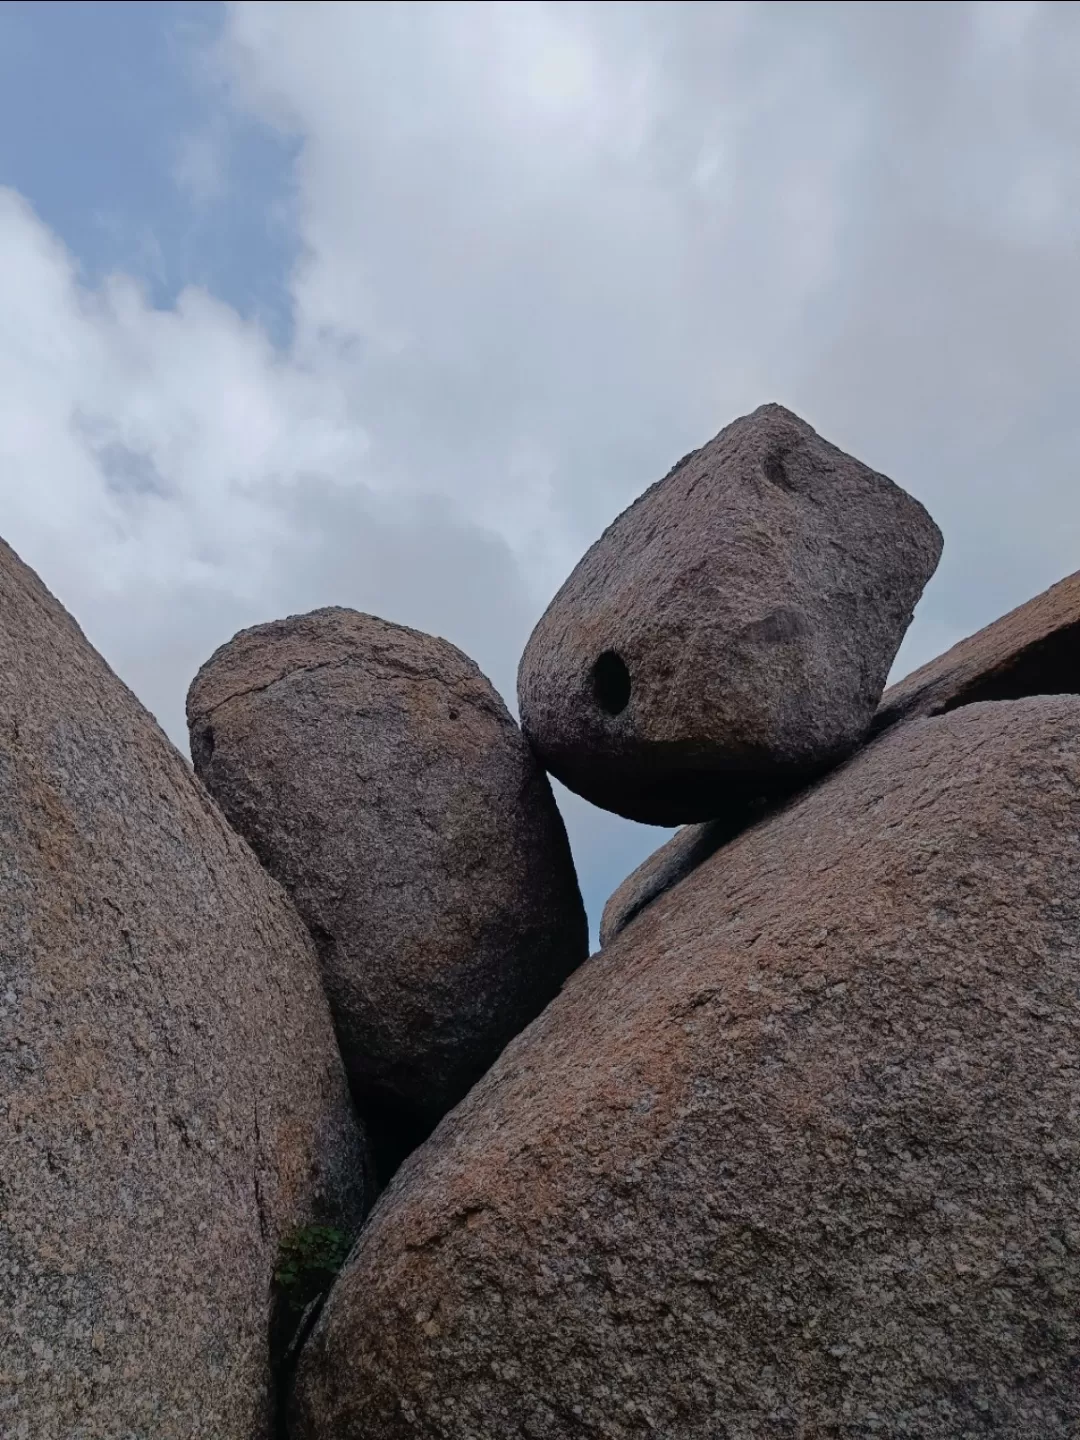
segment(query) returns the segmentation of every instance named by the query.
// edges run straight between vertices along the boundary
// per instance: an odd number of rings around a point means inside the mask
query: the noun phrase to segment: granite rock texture
[[[1073,1440],[1080,1407],[1080,760],[1080,698],[1045,697],[973,706],[894,728],[777,815],[718,852],[586,964],[398,1175],[362,1234],[303,1353],[291,1417],[295,1440],[503,1440],[503,1436],[763,1440],[881,1435],[939,1440],[995,1434]]]
[[[892,482],[839,450],[787,409],[770,403],[731,424],[628,507],[588,551],[548,607],[526,646],[519,669],[518,692],[522,727],[547,769],[585,799],[634,820],[667,825],[736,816],[761,797],[791,792],[847,755],[865,735],[912,612],[941,555],[941,534],[923,507]]]
[[[677,884],[745,828],[742,824],[734,828],[721,819],[685,826],[643,861],[614,891],[605,905],[599,929],[600,946],[605,947],[656,899]]]
[[[311,941],[290,903],[221,816],[185,762],[33,573],[0,541],[0,1433],[12,1440],[269,1440],[274,1402],[270,1372],[271,1278],[281,1237],[311,1222],[355,1231],[370,1197],[366,1150],[355,1120]]]
[[[289,893],[315,937],[354,1095],[391,1150],[405,1150],[467,1092],[513,1036],[542,1009],[588,952],[587,924],[564,827],[548,781],[498,694],[473,662],[448,642],[351,610],[331,608],[246,630],[216,652],[192,683],[188,709],[194,767],[227,816]]]
[[[1033,694],[1080,694],[1080,573],[1069,577],[966,639],[887,689],[871,724],[872,736],[906,719],[943,713],[977,701],[1023,698]],[[759,816],[749,811],[733,825],[718,820],[685,827],[651,855],[615,890],[606,904],[600,927],[601,945],[606,945],[648,906]]]

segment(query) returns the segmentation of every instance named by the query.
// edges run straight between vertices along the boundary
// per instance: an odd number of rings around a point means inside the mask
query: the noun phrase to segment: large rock
[[[523,728],[546,767],[570,788],[602,807],[639,821],[672,825],[739,813],[748,801],[789,791],[847,755],[867,731],[913,609],[941,554],[941,534],[922,506],[889,480],[824,441],[803,421],[778,405],[766,405],[730,425],[637,500],[586,554],[551,603],[528,642],[518,673],[519,704]]]
[[[228,826],[177,752],[32,573],[0,542],[0,1433],[12,1440],[269,1440],[273,1396],[270,1372],[271,1279],[281,1238],[310,1223],[355,1230],[369,1189],[364,1156],[309,936],[286,898]]]
[[[563,824],[546,777],[497,694],[472,661],[447,642],[349,610],[332,608],[245,630],[212,656],[191,686],[188,709],[195,769],[273,875],[285,885],[316,938],[343,1053],[354,1089],[392,1161],[464,1095],[514,1035],[543,1008],[587,953],[587,924]]]
[[[871,725],[872,735],[906,719],[943,713],[978,701],[1022,698],[1029,695],[1080,693],[1080,573],[1067,578],[968,638],[890,687],[884,694]],[[600,943],[605,946],[660,895],[666,892],[759,816],[750,808],[744,814],[684,827],[645,860],[609,897],[600,924]]]
[[[616,889],[605,904],[599,928],[600,946],[605,947],[656,899],[682,880],[743,829],[741,825],[734,828],[722,819],[685,826],[643,861]]]
[[[937,1440],[988,1434],[1073,1440],[1080,1403],[1080,1031],[1080,699],[1054,697],[980,705],[894,729],[805,796],[717,853],[590,961],[400,1173],[360,1238],[301,1360],[293,1423],[295,1440],[502,1440],[503,1436],[694,1439],[877,1435]]]
[[[912,716],[939,714],[977,701],[1014,699],[1033,694],[1080,693],[1080,572],[1068,577],[956,645],[886,690],[873,723],[875,733]]]

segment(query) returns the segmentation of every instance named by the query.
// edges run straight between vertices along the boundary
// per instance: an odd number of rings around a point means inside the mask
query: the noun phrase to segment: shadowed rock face
[[[0,541],[0,1377],[0,1432],[33,1440],[191,1440],[191,1436],[267,1440],[273,1409],[270,1369],[271,1279],[282,1235],[312,1222],[355,1231],[372,1189],[310,937],[282,892],[228,826],[184,761],[32,572]]]
[[[1020,699],[1035,694],[1080,694],[1080,572],[1064,580],[968,638],[887,689],[871,724],[872,735],[907,719],[939,714],[979,701]],[[606,945],[659,896],[680,881],[759,816],[750,809],[742,816],[685,827],[645,860],[613,893],[606,904],[600,928],[601,945]]]
[[[355,1091],[392,1166],[476,1081],[510,1039],[541,1010],[587,953],[587,925],[566,836],[548,781],[497,693],[471,660],[442,640],[345,609],[328,609],[244,631],[211,657],[190,688],[188,711],[195,768],[234,825],[293,898],[316,939],[345,1061]]]
[[[1015,699],[1034,694],[1080,694],[1080,572],[1067,578],[966,639],[888,689],[872,722],[875,733],[912,716],[939,714],[979,701]]]
[[[522,657],[517,685],[523,729],[547,768],[572,789],[600,806],[641,822],[671,824],[740,816],[761,797],[788,793],[847,755],[865,735],[916,602],[941,556],[941,535],[925,510],[899,487],[820,438],[808,425],[779,405],[767,405],[729,426],[621,514],[577,566],[537,625]]]
[[[398,1175],[354,1249],[302,1358],[293,1419],[296,1440],[590,1435],[612,1440],[655,1434],[678,1440],[880,1434],[934,1440],[986,1433],[1067,1440],[1080,1410],[1080,940],[1080,698],[1052,697],[974,706],[893,729],[808,793],[713,856],[589,962]]]

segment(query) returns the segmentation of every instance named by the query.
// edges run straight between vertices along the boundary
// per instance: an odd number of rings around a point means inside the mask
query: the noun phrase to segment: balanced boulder
[[[1080,1004],[1080,697],[1044,697],[970,707],[893,729],[800,799],[721,849],[588,962],[397,1177],[360,1238],[301,1357],[292,1415],[294,1440],[500,1440],[507,1435],[690,1439],[878,1435],[935,1440],[989,1434],[1072,1440],[1080,1407]]]
[[[677,825],[736,813],[765,796],[789,792],[848,754],[865,735],[916,603],[941,554],[941,534],[922,506],[888,479],[830,445],[791,412],[771,403],[734,422],[639,498],[585,555],[541,618],[523,654],[517,680],[522,727],[546,767],[571,789],[606,809],[643,822]]]
[[[587,925],[564,827],[547,779],[501,700],[473,662],[446,641],[346,609],[330,608],[243,631],[208,660],[191,687],[188,710],[194,766],[231,821],[289,892],[315,938],[353,1090],[391,1159],[422,1136],[477,1080],[513,1036],[544,1007],[587,953]]]
[[[0,541],[0,1433],[12,1440],[190,1440],[191,1436],[265,1440],[273,1423],[273,1277],[281,1243],[315,1225],[350,1235],[358,1226],[373,1188],[311,942],[292,905],[225,821],[175,749],[32,572]]]

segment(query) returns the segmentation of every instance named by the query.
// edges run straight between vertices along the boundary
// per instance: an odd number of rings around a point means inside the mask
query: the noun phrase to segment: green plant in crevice
[[[329,1289],[345,1261],[351,1247],[350,1237],[334,1227],[319,1225],[307,1225],[290,1232],[280,1242],[274,1276],[275,1287],[290,1311],[298,1318],[309,1305]]]
[[[285,1440],[287,1399],[300,1350],[311,1330],[323,1301],[348,1255],[352,1242],[350,1236],[334,1227],[322,1225],[306,1225],[287,1233],[280,1241],[273,1275],[270,1332],[270,1351],[275,1390],[273,1432],[277,1440]]]

